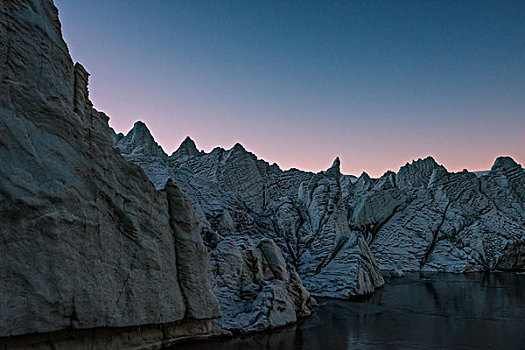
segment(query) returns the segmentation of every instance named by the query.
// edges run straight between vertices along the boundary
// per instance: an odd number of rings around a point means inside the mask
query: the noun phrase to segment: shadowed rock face
[[[299,277],[293,268],[288,268],[280,250],[272,240],[264,239],[256,246],[253,241],[246,237],[235,240],[231,238],[224,239],[210,252],[210,277],[214,284],[214,291],[220,303],[223,315],[221,319],[217,321],[221,329],[233,332],[248,333],[278,327],[296,322],[298,318],[310,315],[316,303],[310,296],[309,292],[304,288]]]
[[[113,138],[108,127],[108,117],[92,108],[87,89],[88,74],[80,64],[74,66],[61,36],[56,7],[48,0],[0,0],[0,61],[1,67],[0,96],[0,261],[0,344],[28,347],[27,338],[8,339],[3,337],[68,330],[68,345],[75,337],[75,329],[107,328],[112,337],[98,339],[95,332],[73,344],[75,348],[94,346],[102,348],[138,346],[133,327],[119,332],[120,327],[148,326],[151,331],[143,347],[160,347],[180,338],[220,333],[212,320],[221,314],[207,274],[207,253],[202,241],[197,217],[189,200],[171,183],[162,191],[157,191],[140,168],[126,161],[113,147]],[[33,341],[50,343],[61,337],[56,332],[52,338],[44,336]],[[152,146],[141,150],[160,156]]]
[[[306,287],[316,295],[343,298],[371,293],[384,282],[374,258],[360,234],[356,234],[350,230],[343,201],[340,180],[339,159],[336,159],[330,169],[312,176],[309,181],[302,182],[297,199],[298,209],[301,214],[300,221],[293,224],[300,232],[299,239],[295,241],[295,249],[291,249],[297,261],[298,271],[301,276]]]

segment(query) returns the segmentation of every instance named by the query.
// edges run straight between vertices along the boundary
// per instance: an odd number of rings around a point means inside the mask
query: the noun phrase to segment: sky
[[[292,167],[313,171],[325,170],[339,155],[342,173],[359,175],[363,170],[376,178],[388,170],[396,171],[408,161],[430,155],[451,171],[489,169],[498,155],[509,155],[523,165],[525,161],[525,1],[292,1],[282,0],[242,1],[54,0],[60,15],[63,33],[74,60],[83,64],[90,73],[90,96],[96,108],[110,115],[110,125],[118,132],[127,132],[137,120],[143,120],[167,153],[171,154],[188,134],[206,152],[218,146],[228,149],[238,142],[259,157],[287,169]]]

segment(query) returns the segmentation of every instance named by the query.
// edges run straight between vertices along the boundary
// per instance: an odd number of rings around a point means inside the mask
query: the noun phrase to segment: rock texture
[[[315,304],[294,269],[288,265],[273,241],[261,238],[228,240],[217,234],[202,208],[213,214],[219,205],[223,227],[232,227],[234,220],[222,207],[226,202],[234,215],[238,209],[250,223],[250,212],[238,198],[183,170],[174,177],[168,165],[175,160],[189,159],[200,154],[191,140],[186,140],[177,154],[169,158],[155,141],[144,124],[138,122],[129,135],[116,134],[108,127],[108,116],[95,110],[89,99],[88,82],[89,74],[81,64],[73,64],[61,36],[57,10],[50,0],[0,0],[2,77],[0,88],[0,258],[0,270],[3,282],[0,288],[0,348],[48,347],[53,348],[162,348],[182,339],[240,332],[245,333],[283,326],[311,313]],[[185,194],[203,193],[209,202],[192,203]],[[133,162],[156,171],[151,180]],[[171,178],[184,179],[180,188]],[[128,160],[113,148],[115,142]]]
[[[289,269],[295,269],[308,290],[314,295],[338,298],[347,298],[372,292],[384,283],[377,264],[361,234],[350,229],[343,197],[341,178],[350,184],[357,180],[353,176],[341,176],[338,158],[329,170],[315,174],[294,169],[283,171],[275,164],[271,165],[247,151],[239,143],[229,150],[216,148],[209,153],[198,151],[194,142],[187,137],[176,152],[166,159],[154,154],[148,154],[140,150],[159,147],[149,133],[145,133],[141,141],[135,138],[137,128],[144,128],[144,124],[138,121],[128,135],[115,135],[115,145],[128,160],[142,167],[153,183],[160,189],[169,178],[173,180],[193,202],[203,225],[205,243],[211,248],[223,238],[241,239],[246,237],[255,241],[272,239],[281,250]]]
[[[481,176],[468,172],[450,173],[430,157],[405,165],[397,174],[388,173],[378,180],[359,179],[356,183],[347,185],[345,201],[348,211],[352,213],[349,222],[351,227],[365,236],[381,268],[385,270],[466,272],[485,270],[523,270],[525,266],[524,248],[525,244],[525,171],[509,157],[502,157],[497,159],[491,171]]]
[[[239,239],[225,238],[212,251],[210,255],[210,275],[214,283],[214,291],[221,305],[223,317],[217,321],[221,329],[237,333],[246,333],[279,327],[296,322],[298,318],[310,315],[316,303],[310,296],[309,292],[304,288],[298,275],[293,269],[288,269],[280,250],[272,240],[261,240],[257,246],[248,238]]]
[[[163,161],[154,156],[133,156],[134,151],[124,151],[123,156],[142,167],[158,187],[171,177],[195,203],[208,232],[215,232],[210,236],[232,237],[245,236],[257,239],[270,238],[280,247],[287,263],[297,271],[308,290],[314,295],[341,298],[370,293],[384,282],[377,268],[385,270],[462,272],[499,269],[520,270],[524,269],[524,195],[525,171],[509,157],[498,158],[491,171],[483,174],[450,173],[430,157],[407,164],[396,173],[389,171],[378,179],[372,179],[364,172],[359,178],[340,174],[338,159],[328,171],[314,174],[293,169],[284,171],[259,159],[238,144],[229,150],[218,148],[207,154],[198,150],[188,137],[176,152]],[[134,129],[129,134],[116,139],[116,146],[134,134]],[[154,141],[143,140],[139,145]]]
[[[0,343],[2,348],[38,346],[34,343],[43,342],[54,348],[66,347],[77,335],[96,348],[130,347],[159,348],[180,338],[221,334],[213,320],[222,314],[208,278],[208,257],[200,234],[201,228],[191,203],[174,184],[168,183],[161,192],[155,189],[142,170],[124,159],[113,147],[114,140],[108,128],[108,117],[92,108],[87,87],[88,73],[80,64],[73,64],[61,35],[57,10],[50,0],[0,0],[0,116],[0,276]],[[139,325],[149,327],[144,336],[149,339],[140,344]],[[30,333],[47,333],[40,337],[15,337]],[[98,328],[89,334],[74,330]],[[98,338],[97,334],[112,334],[106,338]],[[79,342],[74,347],[84,346]]]
[[[383,284],[380,268],[401,276],[404,271],[432,271],[523,270],[525,266],[525,171],[510,158],[500,157],[487,174],[451,173],[430,158],[404,165],[397,174],[389,171],[379,179],[371,179],[365,172],[358,178],[340,173],[338,158],[328,170],[315,174],[294,169],[285,171],[258,158],[238,143],[230,151],[218,147],[209,153],[201,152],[189,137],[170,157],[160,148],[145,125],[139,121],[127,135],[117,134],[108,127],[108,116],[93,109],[88,90],[89,74],[82,65],[73,63],[61,34],[58,13],[51,0],[0,0],[0,276],[0,345],[4,348],[162,348],[182,339],[258,331],[285,325],[311,313],[316,301],[309,294],[344,299],[370,293]]]

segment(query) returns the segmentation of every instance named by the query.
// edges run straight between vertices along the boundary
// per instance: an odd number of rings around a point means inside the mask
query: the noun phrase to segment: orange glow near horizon
[[[301,170],[316,172],[328,169],[337,156],[341,159],[341,173],[359,176],[364,171],[372,177],[379,177],[389,170],[397,172],[401,166],[414,160],[431,156],[440,164],[444,165],[450,172],[457,172],[466,169],[472,172],[477,171],[489,170],[498,156],[510,156],[518,163],[523,165],[525,160],[525,137],[517,145],[507,144],[504,139],[498,140],[490,140],[483,142],[467,135],[462,140],[453,140],[437,137],[426,144],[421,142],[431,137],[422,135],[416,138],[403,137],[403,130],[399,131],[392,130],[391,136],[381,136],[382,130],[352,136],[351,131],[335,130],[317,133],[312,130],[321,130],[322,126],[315,124],[297,128],[292,136],[268,125],[253,123],[251,129],[241,121],[231,122],[223,126],[220,120],[206,128],[197,121],[185,121],[183,129],[174,121],[166,124],[158,122],[154,119],[142,118],[155,139],[163,148],[167,155],[173,153],[188,135],[194,140],[199,150],[209,152],[216,147],[230,149],[237,142],[241,144],[250,152],[271,164],[276,162],[283,171],[294,167]],[[117,132],[128,133],[136,119],[123,122],[112,116],[110,124]],[[336,137],[329,137],[335,133]]]
[[[167,153],[171,153],[187,135],[191,136],[199,148],[209,151],[217,146],[228,148],[238,142],[262,159],[279,164],[282,169],[295,168],[313,171],[325,170],[339,155],[343,173],[358,175],[364,171],[376,178],[388,170],[396,171],[407,162],[430,155],[450,171],[489,170],[497,156],[507,155],[523,165],[525,161],[525,61],[523,2],[382,2],[354,1],[327,3],[316,1],[219,2],[213,6],[197,1],[76,1],[54,0],[59,10],[63,33],[73,58],[90,72],[90,96],[96,107],[111,116],[110,124],[119,132],[127,132],[136,120],[143,120]]]

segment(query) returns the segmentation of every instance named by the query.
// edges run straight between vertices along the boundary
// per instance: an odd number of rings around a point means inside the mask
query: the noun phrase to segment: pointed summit
[[[338,172],[340,168],[340,161],[339,157],[336,157],[333,162],[331,168],[337,168]]]
[[[385,190],[396,187],[396,175],[393,171],[389,170],[388,170],[380,177],[377,183],[374,187],[374,189],[379,190]]]
[[[246,151],[246,150],[243,145],[237,142],[232,148],[231,150],[234,151]]]
[[[134,140],[138,143],[148,144],[151,143],[155,142],[155,141],[151,133],[146,125],[146,124],[141,121],[136,121],[138,122],[135,122],[133,127],[128,133],[125,137],[128,137]]]
[[[334,175],[339,178],[340,176],[340,161],[339,157],[336,157],[332,164],[332,166],[328,169],[326,170],[326,174],[330,175]]]
[[[358,189],[358,191],[362,191],[370,189],[372,186],[372,180],[369,175],[365,172],[363,171],[362,173],[357,179],[355,183]]]
[[[369,175],[368,175],[364,170],[358,178],[358,182],[359,180],[364,181],[370,181],[371,179]]]
[[[191,136],[187,136],[176,151],[172,153],[173,154],[169,157],[174,159],[178,159],[182,157],[193,157],[199,155],[200,153],[196,146],[195,142],[189,137]]]
[[[397,174],[397,183],[398,187],[402,189],[407,188],[412,188],[427,187],[428,184],[434,170],[438,168],[446,172],[446,170],[443,166],[438,164],[431,156],[429,156],[423,159],[419,158],[419,159],[405,165],[401,167]]]
[[[146,125],[141,121],[137,121],[127,135],[122,137],[116,141],[115,147],[120,148],[122,154],[129,156],[133,155],[134,156],[140,155],[149,156],[156,156],[163,159],[167,158],[167,155],[154,139]]]

